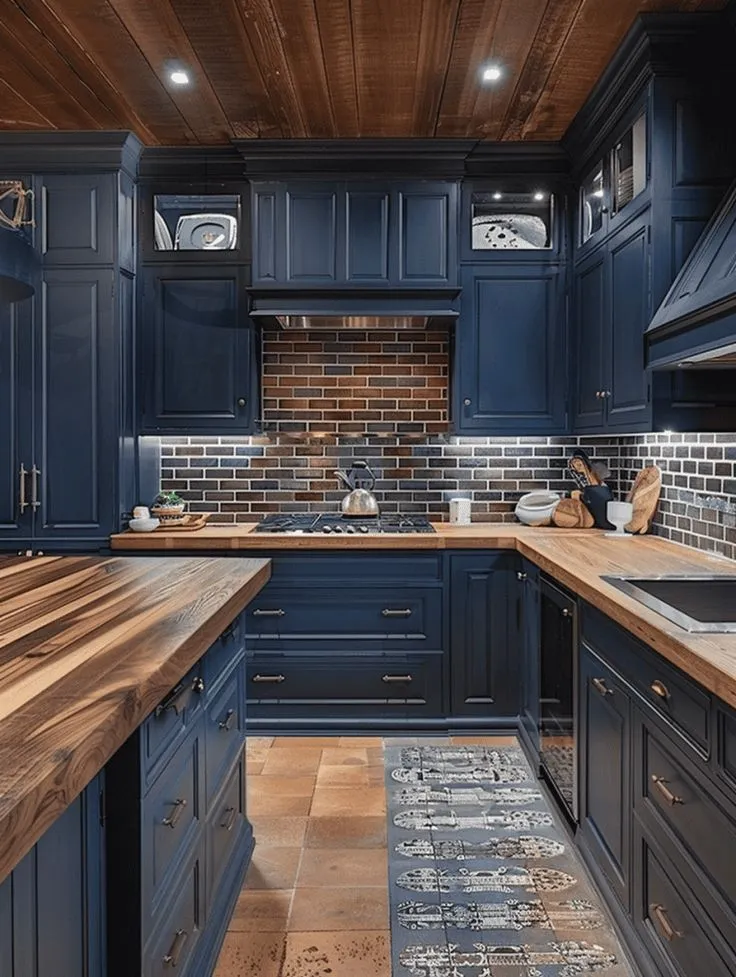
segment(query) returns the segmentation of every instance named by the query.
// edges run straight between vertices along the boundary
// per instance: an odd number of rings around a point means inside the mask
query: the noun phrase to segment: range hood
[[[37,263],[36,254],[26,237],[23,231],[8,228],[0,225],[0,304],[14,303],[34,295],[34,280]]]
[[[249,292],[251,301],[250,316],[259,323],[284,329],[305,331],[316,330],[420,330],[430,328],[446,328],[454,323],[459,314],[459,288],[403,289],[361,289],[334,286],[327,289],[250,288]]]
[[[736,368],[736,183],[734,183],[693,249],[653,319],[646,333],[649,365],[654,368],[698,367]]]

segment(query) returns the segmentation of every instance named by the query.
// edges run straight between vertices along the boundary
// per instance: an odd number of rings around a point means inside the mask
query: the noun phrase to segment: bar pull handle
[[[225,629],[220,635],[219,641],[223,641],[229,639],[236,632],[237,628],[238,621],[236,619],[228,625]]]
[[[185,930],[178,930],[176,933],[169,951],[163,958],[163,963],[167,966],[174,968],[177,966],[181,953],[188,938],[188,932]]]
[[[252,681],[255,683],[281,683],[285,681],[285,676],[280,674],[276,675],[265,675],[257,674],[252,677]]]
[[[184,682],[180,682],[164,699],[156,708],[154,712],[155,717],[158,718],[164,713],[169,710],[173,710],[176,715],[179,715],[181,710],[186,704],[181,701],[187,691],[187,687]],[[200,677],[196,677],[192,683],[191,690],[197,693],[204,692],[204,682]]]
[[[650,688],[657,696],[665,700],[670,699],[670,692],[661,680],[656,680],[651,683]]]
[[[408,617],[412,615],[412,610],[408,608],[402,609],[396,609],[384,608],[381,613],[383,617],[387,618],[400,617]]]
[[[18,505],[20,514],[23,514],[30,504],[26,500],[26,477],[29,473],[25,468],[23,463],[21,463],[19,471],[19,501]]]
[[[228,807],[225,813],[226,815],[220,826],[230,833],[235,823],[237,816],[237,811],[235,807]]]
[[[614,690],[608,687],[603,679],[594,677],[591,681],[595,689],[602,695],[612,695]]]
[[[41,472],[34,463],[31,470],[31,507],[35,510],[41,506],[41,503],[38,497],[38,477],[40,476]]]
[[[186,799],[179,798],[173,803],[171,813],[166,817],[162,819],[162,824],[172,829],[174,829],[179,821],[187,804]]]
[[[653,774],[651,778],[653,783],[657,789],[669,804],[673,806],[677,804],[684,804],[684,799],[674,794],[667,786],[668,781],[661,777]]]
[[[664,938],[669,942],[678,937],[680,937],[684,934],[673,927],[669,919],[667,911],[663,905],[653,903],[650,907],[650,913],[653,917],[658,925]]]
[[[386,674],[382,676],[382,681],[387,684],[394,683],[408,683],[413,680],[411,675],[390,675]]]
[[[282,608],[272,609],[255,608],[252,613],[254,617],[284,617],[286,613]]]
[[[229,732],[231,729],[233,720],[235,717],[235,709],[229,709],[226,714],[225,718],[218,723],[218,728],[223,731]]]

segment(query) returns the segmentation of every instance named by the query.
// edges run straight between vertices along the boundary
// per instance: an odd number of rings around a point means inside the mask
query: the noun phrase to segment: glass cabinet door
[[[641,115],[615,146],[613,152],[613,213],[618,213],[646,188],[647,150],[646,115]]]
[[[518,192],[498,188],[484,192],[473,192],[471,199],[471,249],[477,251],[539,250],[552,248],[553,212],[554,199],[552,194],[540,189]]]
[[[156,194],[154,198],[153,218],[154,249],[160,251],[217,251],[237,249],[240,215],[240,197],[233,194]]]
[[[601,160],[583,182],[581,190],[581,242],[584,243],[602,228],[606,211],[605,200],[605,193],[604,164]]]

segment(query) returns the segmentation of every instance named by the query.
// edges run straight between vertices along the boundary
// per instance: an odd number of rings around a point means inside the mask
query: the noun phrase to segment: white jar
[[[141,519],[150,519],[150,509],[146,506],[136,506],[133,510],[133,518],[138,520]]]
[[[469,525],[471,522],[471,500],[466,498],[459,498],[455,499],[451,499],[449,503],[450,517],[450,523],[457,525]]]

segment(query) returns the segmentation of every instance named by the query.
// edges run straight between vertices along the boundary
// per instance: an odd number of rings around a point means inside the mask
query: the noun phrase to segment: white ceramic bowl
[[[155,518],[136,518],[129,520],[129,528],[136,532],[150,532],[156,529],[160,523],[159,519]]]
[[[551,524],[553,514],[560,501],[560,497],[557,493],[540,490],[526,494],[518,501],[515,511],[515,515],[523,524],[533,526],[543,526]]]

